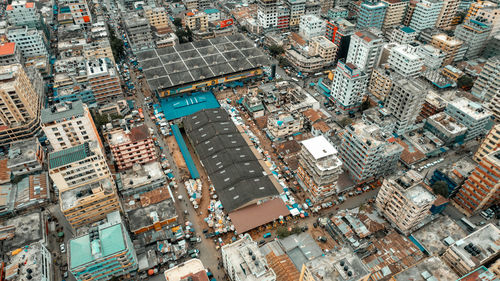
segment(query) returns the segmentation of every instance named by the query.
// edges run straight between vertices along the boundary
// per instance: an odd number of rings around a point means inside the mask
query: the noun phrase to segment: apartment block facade
[[[432,37],[431,45],[441,50],[446,54],[443,62],[443,66],[446,65],[451,64],[455,61],[461,59],[459,55],[459,50],[461,49],[464,42],[461,40],[451,37],[450,37],[443,33],[437,34]]]
[[[455,29],[455,37],[458,39],[463,41],[468,46],[465,54],[465,58],[468,59],[474,58],[480,55],[484,49],[486,44],[488,40],[489,35],[492,29],[490,24],[484,19],[476,17],[477,18],[472,18],[466,21]]]
[[[286,0],[286,4],[290,13],[289,24],[290,28],[294,29],[298,27],[301,20],[301,16],[304,15],[305,9],[306,0]]]
[[[138,15],[133,15],[125,21],[125,26],[128,36],[128,40],[131,46],[132,52],[137,52],[145,50],[149,50],[154,48],[153,34],[152,33],[151,28],[147,19],[139,17]]]
[[[339,61],[336,68],[331,90],[330,100],[333,102],[337,109],[345,112],[358,109],[360,106],[366,94],[365,89],[368,79],[368,75],[357,67],[357,66],[351,63],[344,63],[343,61]]]
[[[461,98],[453,101],[448,104],[446,108],[446,112],[460,123],[467,127],[467,132],[466,136],[465,141],[468,141],[486,135],[490,128],[490,124],[492,116],[491,112],[483,107],[481,104],[471,101],[465,98]]]
[[[120,77],[113,62],[108,58],[101,58],[87,61],[87,74],[89,85],[98,104],[103,105],[115,102],[118,100],[123,98],[123,94]]]
[[[386,17],[387,6],[385,2],[375,1],[364,1],[360,6],[358,15],[357,20],[357,28],[369,28],[373,27],[379,29],[381,29],[384,23],[385,15]]]
[[[404,77],[416,77],[421,73],[424,62],[423,58],[419,54],[418,50],[419,45],[416,43],[410,43],[405,45],[399,45],[395,46],[391,49],[388,62],[392,69],[398,74]]]
[[[383,29],[387,29],[394,28],[398,26],[402,23],[406,10],[408,3],[409,2],[398,0],[382,0],[382,1],[386,6],[387,7],[382,27]]]
[[[471,93],[478,98],[486,102],[490,102],[496,94],[497,96],[500,91],[500,79],[497,78],[500,77],[500,57],[496,56],[489,59],[484,66],[477,79],[474,83]],[[500,106],[499,102],[495,105]]]
[[[479,147],[473,158],[475,161],[479,163],[483,157],[492,153],[498,150],[500,150],[500,124],[496,124],[489,132],[486,136]]]
[[[443,2],[439,0],[420,0],[416,5],[412,14],[410,24],[409,22],[409,27],[419,32],[425,29],[430,28],[434,28],[440,14],[443,4]]]
[[[454,19],[456,15],[460,1],[458,0],[444,0],[443,3],[440,13],[436,22],[436,27],[442,29],[449,29],[452,25]]]
[[[7,33],[7,37],[10,42],[15,42],[22,54],[25,59],[35,57],[39,57],[43,56],[48,57],[49,54],[47,45],[47,41],[43,32],[39,30],[33,28],[29,28],[27,25],[23,27],[13,28],[8,28]]]
[[[278,4],[278,0],[258,0],[257,3],[257,19],[260,26],[265,29],[272,28],[276,27],[277,23]]]
[[[154,143],[145,124],[141,126],[131,128],[130,131],[124,131],[122,128],[116,129],[110,132],[106,133],[109,146],[110,146],[114,161],[120,171],[130,168],[135,164],[144,164],[156,160],[156,152]]]
[[[20,1],[12,1],[12,3],[8,5],[5,9],[5,13],[7,17],[8,22],[12,25],[20,27],[27,26],[31,28],[40,27],[41,23],[41,17],[36,8],[34,2]]]
[[[376,65],[378,61],[382,49],[383,43],[383,39],[368,31],[367,30],[355,32],[351,37],[346,63],[352,63],[357,66],[357,68],[366,73],[370,74],[372,70]]]

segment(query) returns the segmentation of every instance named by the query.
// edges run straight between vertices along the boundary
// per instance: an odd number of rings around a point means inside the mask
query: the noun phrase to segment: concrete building
[[[270,135],[276,140],[281,140],[301,131],[304,125],[304,120],[303,116],[299,113],[279,112],[268,117],[267,124],[267,129]]]
[[[336,21],[327,21],[326,26],[325,37],[329,40],[333,42],[338,48],[335,58],[334,63],[338,63],[338,60],[347,58],[350,42],[351,35],[353,35],[355,31],[355,25],[352,23],[344,19],[340,19]]]
[[[453,145],[463,143],[466,135],[467,129],[465,126],[455,121],[456,120],[444,112],[440,112],[427,118],[424,127],[426,129],[442,140],[445,145]]]
[[[69,9],[69,13],[73,19],[73,23],[82,27],[87,27],[91,25],[92,21],[92,15],[89,9],[88,5],[86,1],[72,0],[64,0],[58,2],[60,10],[64,10]]]
[[[359,31],[355,32],[350,41],[349,49],[346,61],[348,63],[352,63],[357,66],[360,71],[363,71],[369,75],[377,63],[380,55],[383,44],[382,38],[374,34],[369,31]]]
[[[456,27],[455,32],[455,37],[458,39],[463,41],[468,47],[464,57],[467,59],[471,59],[476,57],[480,55],[484,49],[487,42],[488,42],[488,38],[492,28],[485,19],[479,18],[471,18],[462,24]]]
[[[146,125],[131,128],[130,131],[119,128],[107,133],[107,140],[110,147],[114,162],[119,170],[124,170],[130,168],[136,164],[144,164],[156,160],[156,151],[155,146]]]
[[[193,281],[209,281],[205,268],[201,260],[197,259],[190,259],[176,266],[165,271],[164,274],[166,281],[180,281],[192,278]]]
[[[290,28],[290,11],[287,6],[280,5],[278,8],[277,24],[276,28],[280,30],[284,30]]]
[[[387,7],[384,20],[382,27],[385,30],[399,26],[402,22],[405,14],[408,3],[409,2],[398,0],[382,0],[382,1],[386,6]]]
[[[257,19],[259,23],[260,26],[265,29],[273,28],[277,26],[277,21],[278,1],[276,0],[258,0],[257,3]]]
[[[357,184],[368,182],[378,177],[391,171],[396,167],[403,149],[400,145],[394,142],[389,142],[388,139],[390,136],[381,131],[379,127],[374,124],[368,125],[362,121],[355,124],[347,126],[341,138],[341,143],[339,149],[339,154],[344,166],[349,172],[351,176]]]
[[[317,16],[313,15],[305,14],[307,15],[303,15],[300,17],[299,30],[299,35],[305,40],[309,40],[315,37],[322,36],[325,34],[325,30],[326,24],[324,20]]]
[[[7,167],[11,172],[14,176],[30,174],[41,171],[45,160],[46,154],[44,150],[41,146],[37,138],[31,138],[31,139],[14,142],[10,144],[7,163]]]
[[[466,237],[453,243],[442,256],[442,259],[460,276],[465,275],[484,264],[499,257],[500,247],[498,243],[500,240],[500,230],[494,225],[490,223],[470,234]]]
[[[7,28],[7,37],[10,42],[14,42],[21,52],[25,59],[35,57],[45,56],[46,58],[49,54],[46,39],[43,31],[28,27],[27,25],[23,27],[13,28]]]
[[[500,150],[497,150],[492,153],[483,157],[478,164],[475,170],[471,174],[458,192],[454,198],[454,202],[459,208],[463,212],[468,216],[475,214],[491,206],[500,200],[500,182],[497,175],[500,174]]]
[[[447,29],[451,28],[452,24],[457,12],[460,0],[444,0],[443,3],[440,13],[436,22],[436,28],[443,29]]]
[[[417,32],[411,28],[406,26],[400,26],[398,27],[393,29],[392,33],[391,34],[391,42],[392,42],[404,45],[405,44],[409,44],[414,42],[416,38],[417,34]],[[401,2],[404,3],[406,2]]]
[[[159,34],[163,34],[171,30],[169,23],[168,13],[164,7],[154,7],[146,6],[143,8],[145,17],[148,21],[150,26]]]
[[[429,91],[424,101],[420,114],[419,118],[422,120],[427,118],[440,112],[444,111],[447,105],[448,101],[444,99],[437,93],[433,91]]]
[[[301,21],[301,17],[304,15],[305,9],[306,0],[286,0],[286,4],[290,13],[289,24],[290,28],[295,29],[299,26],[299,24]]]
[[[404,77],[418,77],[421,71],[424,63],[423,58],[419,54],[418,50],[419,45],[416,43],[412,43],[405,45],[397,45],[391,49],[388,62],[391,67],[395,72]]]
[[[139,16],[135,14],[132,16],[127,18],[125,22],[125,28],[127,32],[128,36],[127,36],[132,52],[136,52],[153,49],[155,45],[154,44],[151,28],[147,19],[139,17]]]
[[[427,91],[426,87],[421,81],[409,80],[403,78],[393,81],[393,86],[391,91],[387,97],[385,103],[385,107],[389,113],[390,113],[396,118],[395,133],[400,135],[412,129],[421,110]]]
[[[329,21],[334,21],[347,18],[348,16],[348,11],[346,8],[340,7],[334,7],[336,8],[329,9],[327,15],[327,19],[328,17]]]
[[[301,53],[293,49],[288,49],[285,53],[286,57],[293,66],[299,71],[309,73],[316,72],[324,67],[325,63],[324,59],[318,56],[314,57],[309,56],[309,55]]]
[[[231,281],[276,281],[276,275],[274,271],[268,267],[266,258],[262,254],[256,242],[253,241],[249,234],[245,234],[242,238],[233,243],[222,246],[221,250],[223,265]]]
[[[462,98],[449,102],[446,108],[446,112],[456,120],[460,123],[467,127],[467,133],[465,139],[467,141],[486,135],[491,125],[490,125],[492,114],[480,104],[469,100],[465,98]]]
[[[419,32],[427,28],[434,28],[435,26],[443,6],[443,2],[438,0],[422,0],[417,3],[412,15],[409,27]]]
[[[436,197],[422,181],[422,176],[413,170],[410,170],[402,176],[393,177],[385,179],[375,201],[377,209],[394,225],[403,233],[408,234],[428,217],[431,216],[430,209],[436,198]]]
[[[342,172],[342,163],[337,156],[337,151],[333,145],[329,143],[324,136],[318,136],[301,142],[302,147],[299,157],[299,166],[297,172],[298,176],[307,189],[311,196],[311,199],[315,202],[320,202],[324,200],[337,192],[336,184],[339,176]]]
[[[417,53],[422,57],[425,68],[431,70],[436,70],[440,68],[446,56],[444,52],[437,48],[427,44],[425,45],[419,45]]]
[[[308,45],[308,52],[309,56],[318,56],[323,58],[325,65],[332,63],[335,59],[338,48],[335,44],[327,39],[323,36],[317,36],[319,37],[314,37],[309,40]]]
[[[27,26],[33,28],[40,27],[41,23],[41,16],[38,12],[34,2],[28,2],[23,0],[21,1],[14,1],[5,8],[5,13],[7,17],[7,21],[12,25],[20,27]]]
[[[443,63],[445,65],[451,64],[455,61],[461,59],[459,55],[459,51],[464,43],[463,41],[452,37],[450,37],[443,33],[437,34],[432,37],[431,45],[441,50],[446,54]]]
[[[432,256],[422,260],[416,264],[412,266],[407,268],[393,276],[388,280],[393,281],[408,281],[406,280],[419,281],[435,280],[444,281],[457,281],[460,277],[447,265],[441,260],[439,256]]]
[[[440,74],[445,77],[454,82],[457,82],[459,78],[463,76],[464,74],[464,72],[457,68],[452,66],[453,65],[446,65],[443,69],[442,67]]]
[[[0,66],[15,64],[24,64],[24,59],[20,50],[14,42],[9,42],[1,44],[0,45]]]
[[[352,63],[344,63],[343,61],[339,61],[336,68],[331,90],[330,100],[332,101],[338,110],[345,112],[353,110],[357,110],[360,106],[366,94],[365,89],[368,79],[368,75]]]
[[[464,20],[468,20],[477,17],[481,18],[486,20],[492,28],[492,30],[490,34],[490,38],[499,34],[500,28],[500,7],[497,5],[500,3],[493,3],[489,1],[478,1],[471,4],[467,14]]]
[[[41,78],[39,74],[36,70],[30,68],[25,70],[21,64],[14,64],[10,65],[0,66],[0,145],[6,145],[11,142],[28,138],[37,134],[40,129],[40,113],[41,103],[43,96],[43,87]]]
[[[138,262],[134,247],[127,231],[121,220],[119,212],[109,214],[115,218],[108,218],[108,222],[91,228],[87,234],[71,239],[68,244],[68,266],[70,271],[77,281],[94,280],[105,275],[107,279],[122,276],[130,280],[130,274],[137,270]]]
[[[208,17],[206,13],[201,11],[194,10],[189,12],[188,12],[184,15],[183,22],[183,26],[192,30],[203,32],[208,30]]]
[[[378,67],[373,69],[367,91],[381,101],[384,101],[386,97],[390,92],[392,88],[393,82],[397,75],[395,73],[393,69],[388,68],[388,66]]]
[[[474,155],[474,160],[479,163],[483,157],[492,153],[500,149],[500,124],[496,124],[489,132],[486,136],[484,140],[482,142],[477,151]]]
[[[88,82],[98,105],[105,105],[109,103],[113,103],[120,99],[123,99],[123,94],[121,84],[120,76],[117,72],[115,65],[111,59],[107,58],[100,58],[87,61],[86,65]]]
[[[487,61],[474,84],[473,88],[471,89],[471,93],[478,98],[486,102],[490,102],[493,98],[493,97],[497,96],[500,91],[500,79],[497,78],[500,77],[500,56],[496,56],[491,58]],[[498,102],[495,106],[500,106]],[[491,106],[490,109],[495,111]],[[496,117],[500,116],[498,113]]]
[[[54,151],[58,151],[82,144],[89,141],[98,142],[100,147],[103,147],[98,133],[89,110],[86,105],[80,101],[76,101],[62,104],[58,104],[49,108],[42,109],[41,120],[42,128],[46,136]]]
[[[387,11],[387,6],[384,2],[376,1],[370,0],[372,1],[365,1],[360,5],[359,12],[357,18],[357,27],[361,29],[364,28],[374,28],[381,29],[384,23],[384,19]]]
[[[53,262],[52,264],[53,259],[51,253],[42,242],[35,242],[28,245],[23,245],[23,249],[22,253],[16,255],[12,255],[8,262],[0,264],[0,271],[2,274],[2,279],[12,281],[32,280],[49,281],[55,280]],[[28,266],[21,266],[26,265]]]
[[[167,179],[160,164],[156,160],[142,165],[138,164],[134,165],[132,168],[116,174],[116,179],[118,190],[122,196],[130,196],[147,192],[163,187],[167,184]]]

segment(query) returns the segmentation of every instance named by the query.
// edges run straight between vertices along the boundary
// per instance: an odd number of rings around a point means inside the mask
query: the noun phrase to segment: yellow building
[[[463,41],[450,37],[443,33],[439,34],[437,34],[433,36],[432,37],[431,45],[441,50],[446,54],[445,58],[443,62],[443,65],[447,65],[452,64],[459,50],[463,44]]]
[[[368,91],[378,99],[382,101],[384,100],[386,96],[390,93],[392,86],[393,82],[392,76],[394,71],[390,69],[380,68],[374,68],[371,77],[368,87]]]
[[[442,75],[446,77],[455,82],[457,82],[458,79],[464,75],[464,73],[460,70],[456,68],[451,65],[446,65],[441,71]]]
[[[444,29],[448,29],[451,27],[457,11],[459,3],[459,0],[444,0],[443,3],[443,7],[442,5],[441,11],[436,22],[436,27],[439,28]]]
[[[162,34],[166,31],[170,30],[168,15],[166,9],[163,7],[157,7],[153,8],[149,6],[145,6],[144,9],[145,16],[149,22],[150,26],[156,29],[157,32]]]
[[[480,11],[483,9],[492,8],[496,8],[497,6],[498,5],[494,3],[489,1],[478,1],[471,4],[467,13],[465,20],[468,20],[469,18],[473,18],[480,15]]]
[[[334,61],[337,51],[338,47],[332,42],[327,39],[323,36],[313,37],[309,42],[309,55],[312,56],[319,56],[324,59],[324,63],[326,64]]]
[[[197,10],[193,10],[186,13],[183,20],[183,25],[188,28],[192,30],[206,31],[208,28],[208,18],[206,14]]]
[[[382,0],[382,2],[386,4],[387,8],[385,17],[383,25],[383,29],[393,28],[398,26],[402,23],[406,10],[408,3],[407,1],[395,0]]]
[[[479,162],[483,157],[492,153],[495,151],[500,149],[500,124],[496,124],[490,131],[479,147],[473,158],[476,162]]]

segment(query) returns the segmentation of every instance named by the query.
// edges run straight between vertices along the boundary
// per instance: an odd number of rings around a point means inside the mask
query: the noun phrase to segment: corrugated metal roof
[[[49,168],[52,169],[62,166],[84,159],[90,155],[89,143],[85,143],[80,145],[63,150],[54,152],[49,155]]]

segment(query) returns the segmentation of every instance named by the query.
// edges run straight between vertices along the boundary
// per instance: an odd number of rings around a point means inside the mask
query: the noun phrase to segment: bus
[[[476,229],[476,225],[475,225],[468,220],[464,217],[461,220],[461,221],[465,226],[466,224],[467,229],[472,232],[473,231]]]

